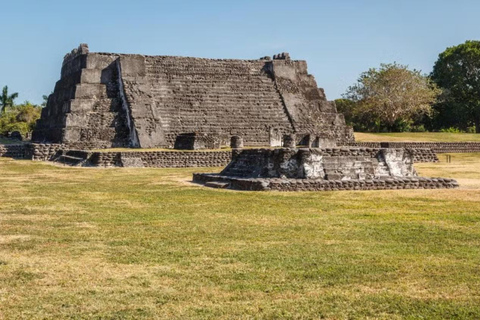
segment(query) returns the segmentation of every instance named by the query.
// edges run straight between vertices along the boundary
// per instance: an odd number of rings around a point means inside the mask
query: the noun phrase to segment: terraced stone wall
[[[292,128],[280,97],[273,80],[264,70],[265,62],[260,60],[231,60],[154,56],[121,56],[120,61],[123,83],[127,101],[131,109],[132,121],[137,131],[140,147],[160,146],[173,148],[177,135],[184,133],[200,133],[219,136],[224,146],[228,144],[231,136],[242,135],[245,145],[254,146],[270,146],[270,136],[274,134],[280,137],[284,134],[292,132]]]
[[[334,103],[328,101],[312,75],[308,74],[306,61],[291,60],[287,54],[254,60],[214,59],[105,53],[90,53],[86,44],[66,55],[62,67],[61,76],[33,133],[33,141],[37,143],[47,142],[74,145],[79,148],[136,147],[146,148],[157,147],[172,148],[179,134],[199,133],[219,137],[222,146],[228,146],[231,136],[241,136],[246,146],[280,146],[282,137],[286,134],[311,135],[319,147],[328,147],[353,141],[352,129],[346,126],[343,115],[338,114]]]
[[[467,153],[480,152],[480,142],[351,142],[344,145],[351,146],[363,147],[378,148],[398,148],[421,149],[430,149],[436,153]]]
[[[112,54],[89,53],[87,46],[82,45],[65,56],[62,67],[60,80],[56,83],[54,91],[48,98],[47,106],[42,110],[41,118],[37,123],[31,140],[38,143],[46,142],[50,143],[77,144],[78,147],[89,146],[97,148],[102,147],[116,147],[129,146],[126,114],[122,107],[121,100],[119,94],[118,74],[115,62],[119,55]]]
[[[27,144],[0,144],[0,157],[8,157],[18,159],[25,159],[26,145]]]
[[[87,165],[103,167],[144,167],[167,168],[207,167],[222,167],[227,165],[231,160],[231,151],[139,151],[137,152],[97,152],[93,153],[87,163]]]
[[[67,149],[67,146],[62,144],[41,144],[33,143],[27,145],[25,152],[25,158],[28,159],[38,161],[49,161],[53,160],[57,154],[63,150]]]
[[[260,178],[254,179],[246,179],[222,176],[215,174],[193,174],[193,181],[197,183],[203,184],[214,181],[228,183],[228,188],[237,190],[260,191],[325,191],[370,190],[388,190],[411,189],[453,189],[459,186],[457,181],[453,179],[443,178],[433,178],[413,177],[395,178],[384,180],[320,180],[298,179],[264,179]]]

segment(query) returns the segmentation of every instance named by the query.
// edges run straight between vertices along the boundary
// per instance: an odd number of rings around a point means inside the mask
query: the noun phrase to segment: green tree
[[[0,116],[0,134],[5,135],[9,132],[18,131],[25,135],[33,130],[37,120],[40,118],[41,111],[41,107],[33,104],[27,101],[24,102],[24,103],[11,107],[2,114]]]
[[[338,112],[344,115],[346,124],[352,126],[355,124],[354,114],[356,105],[354,101],[347,99],[336,99],[335,102],[336,107]]]
[[[47,106],[49,96],[47,95],[42,95],[43,103],[42,101],[41,107],[46,107],[46,104]]]
[[[352,113],[357,117],[362,118],[365,123],[375,124],[378,132],[382,127],[390,131],[404,131],[416,119],[420,118],[422,114],[427,114],[431,112],[432,106],[440,92],[436,85],[426,76],[421,74],[419,70],[409,70],[407,66],[395,63],[391,64],[381,64],[379,69],[372,68],[361,74],[356,84],[348,88],[343,97],[352,101],[356,104]]]
[[[433,68],[431,76],[433,80],[443,91],[441,102],[435,105],[437,124],[444,127],[455,126],[464,129],[474,123],[476,129],[476,133],[480,133],[480,41],[467,41],[464,43],[447,49],[441,53]]]
[[[1,114],[5,113],[6,108],[9,107],[13,107],[14,105],[14,100],[18,97],[18,93],[14,93],[9,95],[8,90],[8,86],[4,86],[2,90],[2,94],[0,96],[0,104],[1,108],[0,112]]]

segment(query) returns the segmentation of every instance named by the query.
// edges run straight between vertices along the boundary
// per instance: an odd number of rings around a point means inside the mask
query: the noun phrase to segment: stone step
[[[110,111],[112,105],[115,106],[121,102],[116,99],[104,98],[100,99],[82,98],[76,98],[66,102],[68,105],[66,110],[69,110],[66,112],[78,112],[101,111]]]
[[[108,141],[112,141],[115,137],[117,133],[115,127],[98,127],[94,128],[84,127],[72,126],[65,128],[64,135],[64,141],[68,143],[71,142],[85,141],[89,141],[96,140],[101,142]]]
[[[205,182],[205,186],[209,187],[214,188],[224,189],[229,187],[229,183],[227,182],[220,182],[214,181],[210,181],[206,183]]]
[[[102,79],[102,70],[100,69],[82,69],[81,72],[81,83],[94,84],[100,84]]]
[[[89,99],[99,99],[108,98],[106,85],[102,84],[88,84],[80,83],[82,84],[77,84],[75,92],[75,99],[80,98],[80,99],[84,98]]]
[[[102,113],[94,112],[87,113],[66,113],[66,124],[69,128],[70,126],[87,127],[92,125],[104,127],[115,127],[114,121],[117,117],[117,113],[113,112]]]
[[[57,158],[57,162],[74,166],[79,164],[86,160],[85,158],[78,157],[66,155],[61,155]]]

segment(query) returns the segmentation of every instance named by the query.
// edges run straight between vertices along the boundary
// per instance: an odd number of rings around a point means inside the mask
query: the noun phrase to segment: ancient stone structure
[[[434,153],[465,153],[480,152],[480,142],[350,142],[345,145],[352,146],[360,147],[381,148],[407,148],[416,150],[425,149],[430,149]]]
[[[18,159],[25,159],[26,152],[26,148],[24,144],[6,144],[4,145],[0,144],[0,157],[6,157]]]
[[[292,148],[270,149],[255,149],[233,150],[232,162],[219,174],[194,174],[194,181],[214,187],[231,188],[245,190],[284,190],[288,191],[307,190],[335,190],[428,188],[453,188],[458,186],[457,182],[452,179],[434,178],[419,178],[413,168],[414,156],[412,151],[407,149],[395,149],[355,148],[329,148],[325,149],[315,148],[296,149]]]
[[[227,151],[180,151],[176,152],[168,151],[144,151],[140,152],[93,152],[86,163],[87,166],[109,167],[143,167],[166,168],[210,167],[225,167],[231,160],[231,152]]]
[[[209,137],[218,141],[219,146],[229,146],[231,136],[242,136],[245,146],[281,146],[283,135],[295,133],[299,143],[320,147],[326,147],[353,142],[353,132],[345,123],[343,116],[338,113],[333,102],[328,101],[312,75],[308,74],[306,61],[293,60],[285,53],[256,60],[226,60],[165,56],[152,56],[106,53],[90,53],[87,45],[83,45],[66,55],[62,64],[61,76],[33,133],[33,142],[61,143],[76,148],[129,147],[173,147],[178,139],[185,141],[192,137]]]
[[[176,138],[174,146],[175,149],[186,150],[212,149],[219,149],[221,146],[221,142],[217,135],[212,135],[197,133],[189,133],[187,134],[179,134]]]
[[[418,178],[413,167],[413,161],[439,161],[431,149],[411,149],[406,145],[400,149],[390,148],[381,144],[376,148],[348,147],[340,148],[336,146],[354,144],[353,131],[345,125],[343,115],[338,114],[334,103],[327,101],[323,90],[318,88],[314,78],[308,74],[306,62],[293,60],[285,53],[256,60],[230,60],[103,53],[90,53],[87,45],[82,45],[64,57],[60,78],[34,131],[31,143],[0,148],[0,155],[39,160],[49,160],[77,166],[128,167],[227,167],[219,174],[194,174],[194,181],[217,187],[227,187],[246,190],[337,190],[427,188],[453,188],[458,186],[455,180],[438,178]],[[229,146],[233,151],[217,150],[213,151],[143,150],[101,152],[90,149],[112,147],[197,149],[218,149]],[[242,149],[246,147],[281,147],[285,148]]]
[[[231,139],[230,147],[233,149],[243,148],[244,146],[243,138],[239,136],[232,136]]]

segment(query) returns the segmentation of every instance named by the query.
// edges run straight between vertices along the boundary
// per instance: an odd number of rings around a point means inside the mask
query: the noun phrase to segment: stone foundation
[[[137,152],[93,152],[86,164],[87,166],[110,167],[143,167],[166,168],[210,167],[225,167],[231,160],[231,151],[139,151]]]
[[[38,161],[50,161],[54,160],[56,155],[63,150],[67,148],[65,145],[59,144],[32,144],[27,145],[25,158]]]
[[[193,174],[193,181],[197,183],[204,184],[208,182],[223,182],[229,184],[225,186],[231,189],[251,191],[268,191],[272,190],[279,191],[331,191],[354,190],[388,190],[411,189],[430,189],[457,188],[458,184],[455,179],[439,178],[407,177],[401,178],[394,178],[383,180],[348,180],[344,181],[340,180],[306,179],[252,178],[249,179],[243,178],[223,176],[216,174]]]
[[[25,159],[26,145],[24,144],[11,144],[1,145],[0,143],[0,157],[8,157],[18,159]]]
[[[413,154],[413,158],[415,163],[438,162],[439,162],[439,160],[437,154],[431,149],[421,148],[415,149],[409,148]]]
[[[458,186],[457,182],[452,179],[418,177],[413,167],[413,151],[408,149],[358,148],[328,148],[324,149],[314,148],[303,148],[299,149],[289,148],[280,149],[255,149],[233,150],[232,161],[220,174],[194,174],[194,182],[202,183],[214,187],[225,187],[242,190],[279,190],[283,191],[350,190],[418,189],[416,188],[453,188]]]
[[[435,153],[467,153],[480,152],[480,142],[354,142],[345,144],[345,146],[363,147],[376,148],[405,148],[418,150],[419,149],[431,149]]]

